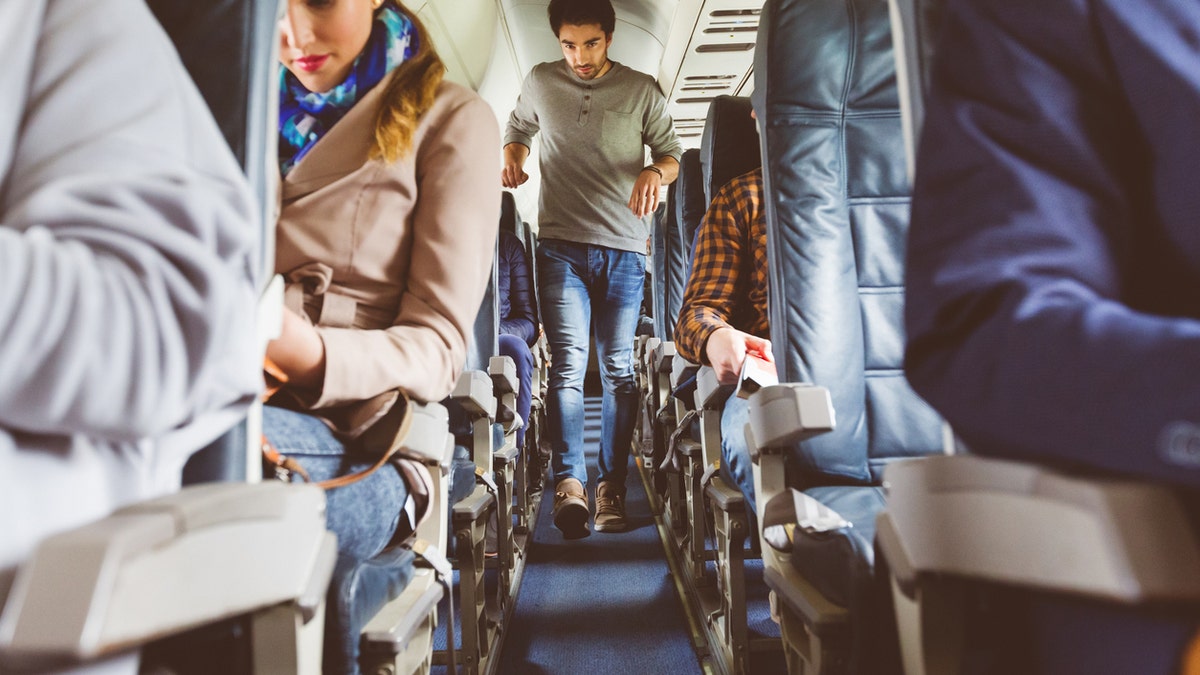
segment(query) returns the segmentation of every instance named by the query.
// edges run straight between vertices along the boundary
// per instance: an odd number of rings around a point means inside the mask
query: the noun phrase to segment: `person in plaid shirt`
[[[720,189],[713,199],[697,232],[692,265],[675,333],[677,353],[689,361],[712,366],[722,384],[735,384],[746,356],[752,354],[773,364],[767,309],[767,283],[766,217],[762,202],[763,190],[762,168],[758,168],[732,180]],[[743,431],[748,415],[746,400],[731,396],[722,413],[722,477],[742,489],[752,519],[754,512],[754,493],[750,459]]]

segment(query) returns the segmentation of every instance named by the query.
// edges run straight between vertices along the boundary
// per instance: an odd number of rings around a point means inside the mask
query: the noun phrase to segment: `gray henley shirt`
[[[652,77],[615,62],[605,75],[586,82],[577,77],[563,59],[536,65],[527,77],[506,129],[504,144],[517,142],[531,148],[533,137],[541,131],[540,149],[539,238],[555,239],[644,253],[649,232],[649,218],[637,218],[628,207],[633,185],[646,160],[644,146],[649,146],[654,162],[669,155],[678,161],[683,150],[666,109],[666,101]]]

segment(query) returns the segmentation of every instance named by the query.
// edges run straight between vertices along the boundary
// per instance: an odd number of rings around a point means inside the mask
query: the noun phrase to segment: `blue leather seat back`
[[[703,178],[700,158],[701,150],[689,149],[682,154],[678,178],[668,187],[668,206],[663,233],[664,249],[664,285],[662,302],[665,308],[665,317],[671,328],[671,335],[677,321],[690,271],[694,235],[705,213],[706,205],[703,194]]]
[[[768,0],[762,11],[755,59],[756,89],[752,98],[762,133],[768,235],[771,337],[782,380],[817,383],[830,388],[836,412],[836,430],[802,444],[803,475],[790,478],[802,484],[877,483],[886,460],[942,451],[939,416],[909,388],[902,371],[904,266],[909,201],[887,0]]]
[[[278,0],[227,0],[209,3],[148,0],[147,4],[173,42],[181,60],[200,91],[232,151],[240,163],[259,202],[264,225],[260,265],[262,282],[267,283],[274,268],[273,223],[268,223],[276,201],[273,191],[278,171],[276,160],[276,92],[278,21],[282,6]],[[246,477],[246,427],[240,424],[194,455],[185,466],[182,479],[185,484],[219,481],[244,481]]]
[[[147,0],[147,4],[173,41],[183,63],[203,96],[226,140],[241,164],[263,209],[264,223],[268,222],[275,206],[274,187],[278,179],[276,147],[277,130],[278,22],[285,4],[277,0],[223,0],[216,2],[179,2],[175,0]],[[263,284],[268,281],[274,268],[274,246],[264,246],[262,252]],[[273,223],[266,233],[269,241],[273,241]]]
[[[731,180],[762,165],[757,127],[751,115],[752,104],[749,97],[722,95],[714,98],[710,105],[702,136],[700,160],[702,168],[705,204],[709,204],[718,190]]]
[[[703,218],[706,207],[703,195],[703,180],[699,149],[688,149],[682,154],[678,177],[668,188],[668,200],[663,233],[664,262],[662,303],[665,309],[665,321],[671,326],[668,335],[672,335],[682,304],[683,296],[690,271],[694,234]]]
[[[679,176],[672,186],[676,191],[671,200],[671,207],[674,212],[678,229],[679,250],[686,256],[686,264],[682,267],[689,272],[695,236],[707,209],[707,201],[704,195],[704,181],[700,150],[692,149],[684,152],[681,159]],[[684,282],[687,275],[685,271]]]
[[[532,291],[534,300],[534,307],[535,321],[540,327],[540,292],[537,283],[538,274],[537,271],[537,237],[528,223],[521,221],[523,225],[523,243],[525,248],[530,276],[530,287]]]
[[[668,283],[668,277],[671,271],[669,261],[674,251],[668,250],[668,240],[673,239],[668,231],[675,229],[674,212],[668,205],[667,209],[656,210],[652,218],[650,276],[650,295],[651,303],[650,310],[653,321],[654,335],[664,341],[673,340],[673,330],[679,307],[676,303],[673,313],[669,306],[668,290],[674,290],[682,294],[682,289],[671,289]]]
[[[502,195],[500,222],[499,226],[501,230],[506,230],[515,235],[520,242],[525,245],[525,234],[524,236],[525,224],[521,218],[512,193],[505,190]]]
[[[500,322],[499,302],[497,292],[499,276],[498,271],[499,237],[497,233],[490,278],[469,338],[464,370],[480,370],[487,373],[491,357],[499,354],[498,341]]]

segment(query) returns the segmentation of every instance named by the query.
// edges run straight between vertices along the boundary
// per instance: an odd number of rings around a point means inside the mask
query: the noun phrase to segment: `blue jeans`
[[[349,485],[326,491],[326,527],[337,536],[338,560],[327,609],[324,672],[356,674],[361,627],[339,610],[339,599],[336,594],[341,582],[339,575],[351,571],[360,563],[376,556],[390,543],[400,522],[400,515],[407,498],[407,486],[398,470],[391,465],[385,465],[367,477]],[[306,414],[267,405],[263,412],[263,433],[281,453],[298,461],[314,482],[365,469],[374,462],[366,457],[348,458],[344,445],[321,420]],[[302,479],[294,474],[293,483]]]
[[[547,404],[547,438],[553,451],[553,467],[556,482],[569,477],[588,483],[583,443],[583,386],[588,362],[589,340],[594,334],[603,385],[599,482],[612,482],[623,495],[638,399],[632,360],[632,347],[643,295],[645,268],[645,254],[547,239],[538,246],[538,282],[541,293],[542,317],[551,353],[550,377]]]
[[[326,527],[337,535],[339,554],[367,559],[379,553],[391,540],[398,526],[401,512],[407,498],[407,487],[398,471],[389,464],[362,480],[347,486],[327,491]],[[299,461],[314,482],[365,469],[373,463],[373,458],[359,457],[352,461],[346,454],[344,446],[321,420],[306,414],[272,406],[265,406],[263,423],[264,433],[280,453]],[[299,476],[293,476],[294,483],[300,481]]]
[[[529,418],[531,406],[533,362],[533,355],[528,345],[520,338],[514,335],[502,334],[499,337],[499,352],[501,356],[508,356],[512,358],[515,364],[519,385],[519,389],[516,398],[516,411],[521,417],[524,424],[517,432],[517,447],[523,451],[524,445],[525,432],[530,423]]]
[[[751,460],[745,436],[744,428],[748,420],[748,401],[732,395],[726,400],[721,417],[721,435],[722,457],[720,474],[724,480],[740,489],[745,498],[748,515],[748,523],[753,526],[756,521],[756,504]]]

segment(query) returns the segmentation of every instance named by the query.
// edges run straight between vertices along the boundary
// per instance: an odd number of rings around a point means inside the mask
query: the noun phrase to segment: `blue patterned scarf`
[[[281,171],[285,176],[311,149],[353,106],[357,101],[381,81],[393,69],[417,52],[418,42],[412,21],[391,0],[387,0],[377,13],[368,42],[355,61],[348,76],[342,83],[323,93],[314,93],[305,88],[291,72],[281,66],[278,155]]]

